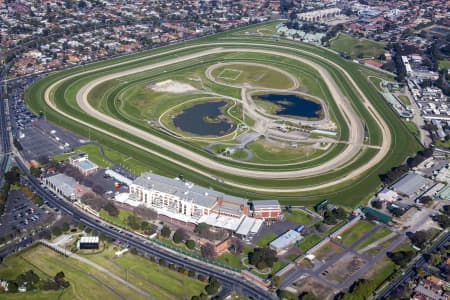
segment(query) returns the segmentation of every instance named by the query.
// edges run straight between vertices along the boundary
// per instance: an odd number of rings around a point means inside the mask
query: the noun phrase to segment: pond
[[[297,95],[291,94],[265,94],[263,95],[256,95],[257,99],[274,103],[280,107],[280,109],[276,111],[276,115],[288,115],[307,118],[320,118],[321,116],[322,108],[321,104],[315,102],[310,100],[305,99]]]
[[[174,125],[183,131],[199,135],[207,135],[220,136],[228,133],[233,129],[234,125],[222,114],[221,109],[228,103],[225,101],[220,101],[218,102],[209,102],[197,104],[184,110],[173,119]]]

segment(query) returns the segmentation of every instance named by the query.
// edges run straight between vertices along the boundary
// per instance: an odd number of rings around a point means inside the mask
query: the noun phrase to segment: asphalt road
[[[150,141],[207,167],[218,169],[231,174],[254,178],[296,178],[327,173],[334,169],[341,160],[348,161],[355,156],[362,146],[364,137],[364,131],[358,115],[353,109],[351,104],[342,94],[329,73],[322,67],[298,56],[275,51],[245,48],[238,48],[230,49],[216,48],[146,66],[104,76],[92,81],[79,90],[77,97],[78,104],[89,114],[107,123]],[[163,139],[141,130],[101,113],[90,106],[87,102],[87,94],[98,84],[112,79],[195,58],[210,54],[236,51],[253,52],[284,56],[293,59],[309,64],[317,70],[327,83],[333,97],[341,110],[350,130],[349,146],[333,159],[313,168],[301,170],[270,172],[244,169],[225,165]],[[365,164],[345,175],[332,181],[308,187],[286,188],[270,188],[245,185],[237,182],[225,181],[226,184],[242,188],[264,192],[298,192],[316,190],[332,186],[363,174],[382,160],[388,152],[391,144],[391,134],[387,125],[381,116],[375,109],[350,76],[342,67],[328,60],[321,58],[340,70],[352,84],[359,93],[362,101],[379,125],[382,133],[382,144],[377,154]],[[189,164],[177,160],[133,142],[76,118],[58,109],[50,98],[50,93],[53,88],[65,80],[83,73],[79,73],[60,80],[51,85],[45,92],[45,102],[62,115],[134,146],[210,178],[215,178],[212,174],[194,167]],[[289,49],[293,51],[303,51],[281,46],[271,46],[275,48]],[[201,45],[187,47],[166,52],[167,53],[200,46]],[[226,43],[216,43],[210,45],[230,45]],[[231,45],[247,45],[244,43],[232,43]],[[94,70],[104,69],[105,67]],[[93,72],[92,70],[84,73]]]

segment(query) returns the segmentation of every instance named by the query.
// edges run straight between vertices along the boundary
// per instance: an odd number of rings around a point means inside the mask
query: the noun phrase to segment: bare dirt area
[[[344,281],[353,274],[361,268],[366,262],[365,260],[353,254],[348,253],[339,260],[334,264],[323,272],[322,275],[329,280],[335,282],[340,283]]]
[[[317,251],[314,254],[318,260],[325,261],[329,260],[330,259],[334,256],[343,252],[344,250],[343,248],[331,242],[329,242],[323,246]]]
[[[170,80],[167,80],[156,83],[149,84],[147,87],[155,91],[160,92],[164,92],[180,94],[185,93],[192,92],[196,91],[196,88],[186,83],[176,81],[172,80],[168,79]]]
[[[333,299],[337,290],[335,290],[331,288],[323,283],[312,277],[308,277],[303,279],[302,279],[295,283],[294,284],[295,289],[297,289],[299,293],[308,292],[313,293],[318,299],[329,300]]]

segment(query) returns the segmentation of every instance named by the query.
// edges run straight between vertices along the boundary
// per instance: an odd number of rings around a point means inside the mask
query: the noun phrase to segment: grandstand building
[[[142,205],[155,209],[158,213],[179,221],[196,224],[201,223],[206,223],[212,226],[229,230],[242,236],[246,236],[252,233],[256,233],[262,225],[262,220],[257,220],[249,216],[250,212],[246,199],[223,194],[214,190],[205,188],[177,179],[173,179],[161,176],[151,173],[144,173],[133,182],[130,186],[130,191],[128,202],[132,203],[136,206]]]

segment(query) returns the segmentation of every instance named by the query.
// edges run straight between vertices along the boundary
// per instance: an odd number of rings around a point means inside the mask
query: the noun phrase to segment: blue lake
[[[218,136],[226,134],[233,129],[234,125],[223,119],[216,119],[222,115],[221,110],[228,102],[223,101],[218,102],[209,102],[197,104],[184,110],[173,119],[174,125],[183,131],[199,135],[211,135]],[[211,118],[215,119],[215,122],[209,122],[205,121],[205,118]]]
[[[257,99],[274,103],[282,108],[276,112],[276,115],[288,115],[307,118],[320,118],[321,116],[322,107],[320,104],[310,100],[305,99],[297,95],[291,94],[265,94],[256,96]]]

